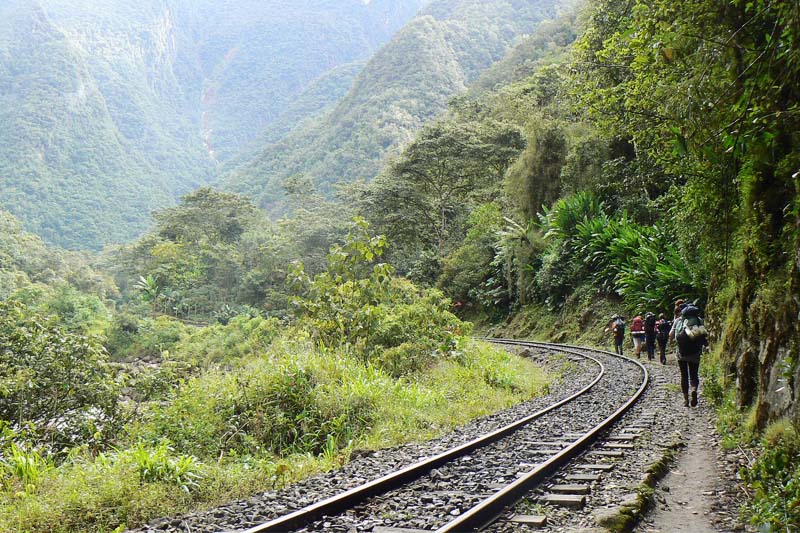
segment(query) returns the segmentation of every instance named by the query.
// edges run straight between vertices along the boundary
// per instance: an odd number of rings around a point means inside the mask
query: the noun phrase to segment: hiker
[[[620,355],[623,355],[623,347],[625,327],[625,323],[623,318],[618,314],[614,314],[611,318],[609,325],[604,331],[611,332],[614,340],[615,352]]]
[[[656,319],[655,314],[651,312],[647,312],[644,318],[645,346],[647,352],[648,360],[654,360],[655,356],[656,330]]]
[[[680,319],[681,312],[687,305],[683,299],[678,299],[675,303],[674,308],[672,326],[669,337],[669,339],[674,340],[674,334],[671,330],[675,327],[675,323]],[[675,342],[675,350],[676,360],[680,360],[680,351],[679,346]]]
[[[681,387],[684,398],[684,405],[695,407],[698,403],[697,395],[699,386],[699,370],[700,358],[704,347],[707,343],[707,332],[700,315],[700,311],[696,306],[685,303],[679,317],[674,322],[668,337],[675,340],[678,348],[678,360],[681,376]],[[691,400],[690,397],[690,383],[691,385]]]
[[[666,319],[664,313],[660,313],[658,321],[656,323],[656,337],[659,348],[660,361],[662,365],[666,363],[666,349],[669,339],[669,333],[672,327],[672,321]]]
[[[633,340],[634,347],[634,351],[637,358],[639,358],[643,343],[645,335],[643,319],[639,314],[633,320],[631,324],[631,336]]]

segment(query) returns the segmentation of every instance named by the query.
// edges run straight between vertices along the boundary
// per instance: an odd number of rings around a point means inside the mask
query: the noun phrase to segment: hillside
[[[129,241],[148,228],[151,210],[174,203],[177,196],[210,181],[219,163],[237,155],[277,119],[301,121],[340,96],[359,66],[421,7],[425,0],[401,1],[295,2],[234,0],[223,2],[144,0],[134,7],[120,0],[16,0],[3,4],[0,43],[2,149],[0,158],[2,204],[48,241],[72,248],[101,248],[104,244]]]
[[[333,186],[344,181],[368,180],[377,175],[383,164],[429,120],[445,110],[451,97],[464,91],[487,68],[502,57],[517,40],[534,30],[543,19],[553,17],[561,3],[555,1],[519,2],[506,0],[476,1],[437,0],[431,3],[368,62],[345,98],[321,120],[298,127],[282,140],[265,147],[257,157],[224,177],[221,182],[224,186],[251,196],[261,205],[280,210],[283,196],[281,185],[284,179],[295,174],[307,174],[320,190],[330,192]]]
[[[168,203],[176,184],[137,151],[112,110],[112,102],[103,92],[103,81],[92,74],[88,59],[67,35],[53,24],[38,5],[25,0],[5,4],[0,10],[0,157],[0,195],[4,206],[25,222],[26,226],[49,241],[76,248],[90,242],[95,245],[128,239],[147,226],[151,208]],[[131,124],[128,131],[142,131]]]

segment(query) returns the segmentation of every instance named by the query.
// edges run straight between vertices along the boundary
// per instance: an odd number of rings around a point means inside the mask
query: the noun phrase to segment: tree
[[[259,211],[248,198],[236,194],[217,191],[209,187],[204,187],[182,197],[180,205],[159,211],[154,214],[158,235],[165,239],[175,242],[198,242],[205,241],[229,244],[236,242],[259,215]]]
[[[35,430],[43,440],[59,451],[65,446],[100,441],[114,434],[117,421],[117,394],[116,385],[107,365],[107,352],[96,339],[67,331],[52,320],[35,314],[17,301],[0,302],[0,418],[13,422],[18,428],[35,423]]]
[[[454,241],[463,237],[463,226],[471,201],[500,183],[505,170],[525,144],[518,130],[511,126],[494,122],[478,123],[462,123],[443,121],[425,128],[390,167],[386,174],[378,180],[370,192],[372,201],[370,211],[381,229],[385,229],[392,239],[417,241],[426,248],[435,249],[440,258],[445,256]]]

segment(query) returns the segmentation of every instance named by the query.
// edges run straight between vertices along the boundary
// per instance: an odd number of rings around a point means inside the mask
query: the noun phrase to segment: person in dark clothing
[[[606,331],[611,332],[614,340],[615,352],[620,355],[623,355],[623,348],[625,329],[625,323],[623,319],[620,315],[617,314],[612,317],[608,327],[607,326]]]
[[[666,364],[666,349],[669,339],[669,334],[673,322],[666,319],[664,313],[659,313],[659,319],[656,323],[656,339],[658,343],[660,359],[661,364]]]
[[[647,312],[644,319],[645,344],[648,360],[654,360],[655,356],[656,330],[656,316],[651,312]]]
[[[678,347],[678,360],[681,376],[681,389],[683,393],[685,406],[697,406],[698,402],[699,374],[699,366],[703,347],[707,344],[705,328],[698,308],[693,305],[686,305],[681,312],[680,317],[675,320],[668,337],[675,340]],[[690,384],[691,386],[691,401],[690,398]]]

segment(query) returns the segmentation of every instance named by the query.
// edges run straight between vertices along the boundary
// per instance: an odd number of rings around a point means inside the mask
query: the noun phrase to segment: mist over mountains
[[[0,204],[47,241],[69,248],[95,248],[136,238],[151,224],[151,211],[172,204],[178,196],[208,183],[251,195],[260,206],[280,209],[285,177],[304,174],[324,192],[340,181],[375,177],[387,157],[395,152],[427,121],[443,110],[451,97],[459,93],[543,19],[554,15],[556,2],[504,0],[282,0],[144,0],[134,3],[118,0],[9,0],[0,7]]]

